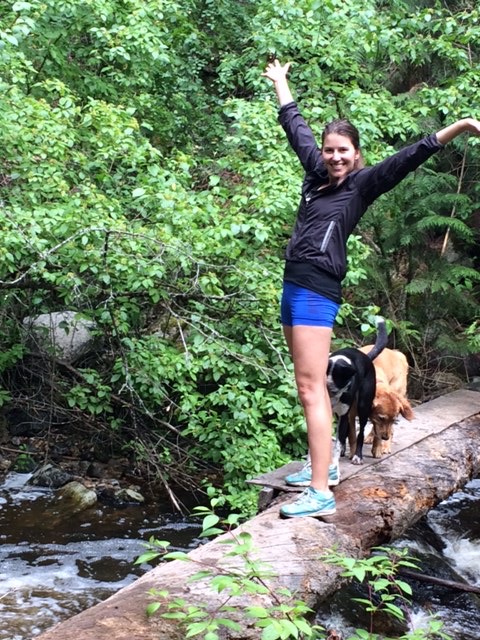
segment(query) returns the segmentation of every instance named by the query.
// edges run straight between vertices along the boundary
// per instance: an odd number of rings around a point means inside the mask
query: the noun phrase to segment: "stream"
[[[54,625],[105,599],[143,574],[148,567],[134,565],[134,560],[145,551],[144,545],[151,536],[171,542],[171,550],[189,551],[201,542],[197,537],[201,530],[201,524],[190,522],[180,515],[166,512],[157,506],[136,505],[120,508],[101,504],[67,518],[57,516],[53,492],[25,484],[31,475],[10,473],[0,491],[0,640],[30,640]]]
[[[462,490],[455,493],[432,510],[407,531],[402,538],[386,546],[406,550],[414,559],[420,573],[451,582],[466,583],[480,589],[480,477],[469,482]],[[400,576],[402,580],[410,584],[413,590],[412,605],[404,610],[408,625],[404,629],[390,616],[380,616],[378,629],[374,626],[374,632],[396,638],[406,632],[427,631],[429,618],[434,616],[443,623],[442,631],[454,640],[480,640],[480,595],[459,590],[450,586],[441,586]],[[322,605],[317,613],[317,622],[325,628],[340,630],[345,638],[354,635],[355,628],[369,629],[370,617],[352,598],[368,598],[368,593],[355,582],[336,593],[329,602]]]
[[[171,543],[173,549],[188,551],[199,545],[200,524],[156,507],[134,505],[122,509],[99,504],[71,518],[60,518],[56,512],[52,491],[26,485],[28,474],[10,474],[0,490],[0,640],[30,640],[55,624],[105,599],[143,574],[148,567],[134,565],[134,560],[145,551],[144,545],[151,536]],[[480,586],[480,479],[475,479],[439,505],[394,544],[406,548],[419,559],[424,573],[459,581],[463,579],[473,585]],[[424,628],[428,614],[436,614],[444,623],[444,631],[456,640],[480,640],[480,596],[422,583],[414,584],[414,603],[409,619],[410,629]],[[357,618],[348,589],[343,589],[317,615],[323,626],[341,629],[345,638],[364,622],[359,612]]]

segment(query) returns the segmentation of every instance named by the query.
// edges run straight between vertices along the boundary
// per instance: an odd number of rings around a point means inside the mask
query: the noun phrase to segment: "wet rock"
[[[440,553],[445,549],[445,542],[442,538],[430,525],[426,517],[419,519],[412,527],[410,527],[404,535],[404,539],[412,541],[416,540],[421,541],[422,545],[428,545]]]
[[[316,622],[325,627],[323,620],[328,619],[332,614],[339,615],[352,628],[372,629],[373,633],[385,634],[391,637],[398,637],[408,632],[408,621],[394,618],[383,606],[375,593],[370,593],[367,583],[360,583],[354,580],[332,596],[328,601],[321,603],[317,611]],[[379,608],[373,613],[368,611],[365,601],[372,601],[373,606]],[[405,609],[400,599],[393,603],[400,608]]]
[[[91,464],[92,463],[88,460],[80,460],[77,464],[77,471],[78,475],[83,476],[87,476],[87,471]]]
[[[0,460],[0,474],[6,474],[12,466],[12,462],[9,460],[2,458]]]
[[[41,486],[56,489],[61,487],[72,481],[73,476],[59,467],[49,464],[43,466],[33,473],[30,483],[35,486]]]
[[[130,488],[125,489],[121,489],[116,495],[117,501],[126,504],[144,503],[145,499],[139,492]]]
[[[81,483],[73,480],[58,490],[58,495],[60,499],[59,505],[61,510],[61,514],[65,516],[71,515],[92,507],[97,501],[97,496],[95,491],[87,488]]]
[[[96,491],[98,500],[104,504],[114,506],[115,504],[115,498],[116,490],[111,486],[98,486]]]
[[[103,485],[97,487],[97,492],[98,498],[102,503],[117,507],[124,507],[129,505],[142,504],[145,502],[145,498],[140,492],[133,488],[127,488],[119,489],[118,482],[116,487],[112,484],[107,486]]]
[[[328,629],[327,631],[328,635],[326,639],[327,640],[344,640],[344,637],[342,633],[336,629]]]
[[[101,479],[104,475],[104,468],[103,464],[96,462],[91,462],[86,470],[86,475],[92,478],[96,478]]]

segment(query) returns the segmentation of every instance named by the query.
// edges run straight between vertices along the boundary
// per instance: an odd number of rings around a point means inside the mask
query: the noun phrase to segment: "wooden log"
[[[339,553],[355,557],[367,556],[372,547],[387,544],[400,536],[413,524],[441,501],[466,484],[480,469],[480,393],[463,390],[416,408],[417,419],[397,429],[394,439],[401,440],[400,430],[408,428],[416,432],[416,441],[384,458],[369,462],[361,467],[355,467],[347,460],[341,460],[342,475],[347,468],[350,475],[336,487],[337,513],[322,520],[313,518],[281,519],[278,512],[279,505],[292,499],[292,494],[281,493],[267,509],[236,530],[250,533],[256,550],[255,558],[271,566],[274,576],[267,582],[273,594],[283,585],[312,608],[342,585],[341,569],[324,563],[319,559],[322,552],[335,546]],[[186,632],[177,622],[156,616],[148,619],[145,613],[149,589],[167,589],[172,597],[180,597],[192,604],[204,604],[209,611],[215,611],[226,595],[211,591],[208,580],[190,583],[188,578],[202,566],[214,567],[221,571],[235,565],[235,560],[226,556],[227,547],[221,543],[230,536],[226,534],[190,552],[191,562],[173,561],[151,570],[135,582],[104,601],[38,636],[37,640],[182,640]],[[253,596],[245,595],[229,603],[237,606],[237,620],[242,626],[242,632],[226,631],[222,638],[260,639],[261,633],[244,614],[245,606],[255,604],[269,608],[274,602],[272,595]],[[452,416],[471,416],[459,422],[452,422]]]

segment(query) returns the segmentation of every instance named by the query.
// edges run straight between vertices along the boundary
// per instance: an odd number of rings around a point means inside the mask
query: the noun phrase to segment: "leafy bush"
[[[479,10],[473,6],[409,8],[408,3],[336,2],[207,2],[32,0],[0,3],[0,218],[2,225],[0,285],[4,293],[1,323],[3,402],[19,403],[18,378],[46,396],[68,424],[83,424],[117,450],[127,450],[140,470],[153,472],[172,494],[171,485],[197,489],[204,475],[225,486],[232,504],[254,510],[255,489],[245,489],[245,480],[305,453],[305,434],[291,367],[277,319],[283,252],[295,216],[301,172],[278,124],[272,89],[261,75],[266,53],[275,49],[282,60],[293,59],[292,83],[305,114],[319,135],[324,122],[339,114],[351,117],[362,131],[367,162],[375,162],[396,147],[470,112],[478,94]],[[358,342],[370,315],[380,312],[391,319],[398,342],[412,353],[422,342],[426,361],[474,351],[478,346],[473,333],[478,312],[478,263],[470,222],[477,203],[478,144],[458,140],[412,179],[378,202],[349,243],[349,271],[335,345]],[[68,308],[95,320],[104,348],[70,368],[29,361],[20,324],[24,317]],[[438,247],[448,231],[448,252]],[[29,401],[34,410],[36,392]]]

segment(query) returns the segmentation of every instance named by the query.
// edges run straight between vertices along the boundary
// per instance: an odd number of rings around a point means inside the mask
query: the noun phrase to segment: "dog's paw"
[[[372,450],[371,449],[372,454],[372,458],[381,458],[383,454],[383,451],[384,443],[377,438],[373,441]]]
[[[374,437],[373,430],[372,430],[365,436],[364,443],[365,444],[372,444],[374,441]]]
[[[362,465],[363,463],[363,459],[356,455],[354,455],[351,460],[352,464],[358,465]]]
[[[391,453],[391,445],[392,443],[390,438],[389,440],[385,441],[382,442],[382,446],[381,451],[383,455],[387,455]]]

